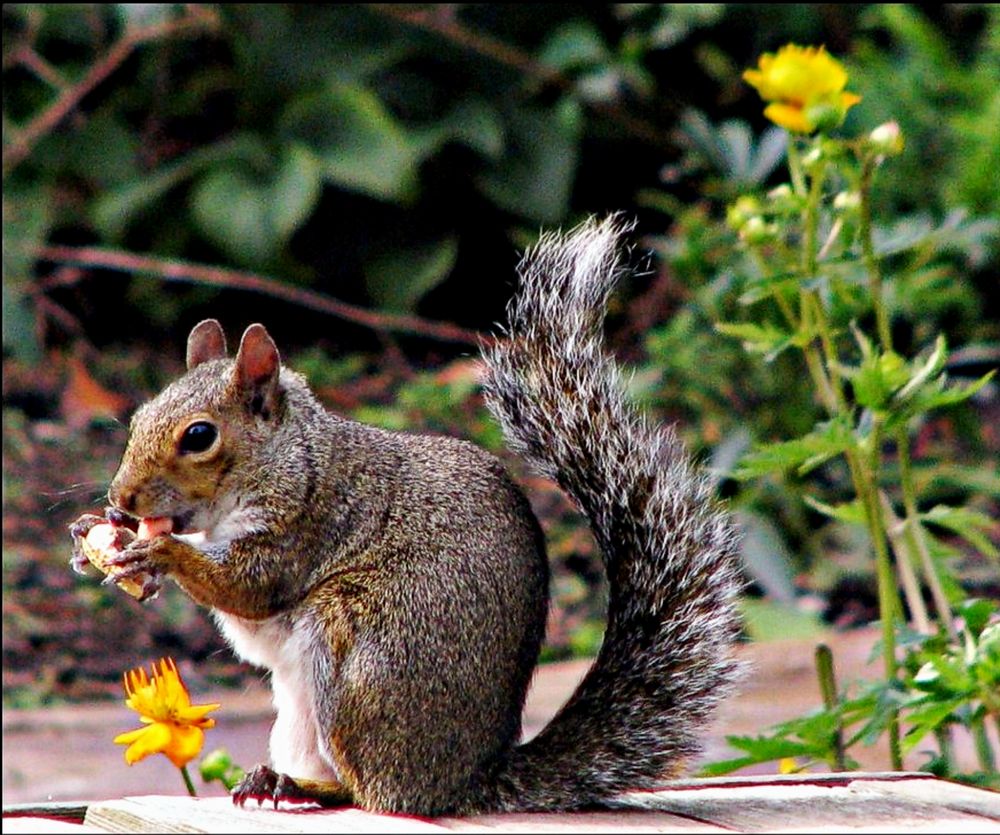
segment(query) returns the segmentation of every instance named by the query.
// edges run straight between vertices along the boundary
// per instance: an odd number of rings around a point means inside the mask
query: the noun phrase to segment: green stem
[[[915,552],[908,541],[908,525],[896,515],[888,496],[880,489],[878,494],[888,537],[912,620],[916,630],[925,635],[933,634],[934,630],[931,625],[930,618],[923,600],[914,565],[913,556]]]
[[[793,134],[788,133],[786,147],[786,151],[793,188],[797,195],[802,196],[806,195],[806,187],[802,167],[801,157]]]
[[[901,612],[890,556],[886,545],[885,518],[878,496],[878,473],[881,450],[881,432],[877,422],[873,433],[871,455],[871,471],[863,474],[867,496],[864,500],[869,526],[875,548],[884,660],[887,680],[897,681],[897,662],[895,656],[895,619]],[[874,249],[871,201],[871,194],[875,165],[874,157],[868,156],[863,162],[859,187],[860,199],[860,216],[859,233],[862,250],[862,258],[867,272],[880,342],[883,352],[892,352],[891,330],[883,294],[883,284],[880,266]],[[898,712],[893,710],[889,723],[890,757],[894,771],[902,769]],[[914,501],[907,509],[907,534],[908,538],[919,521],[916,515],[916,505]],[[907,456],[906,474],[900,479],[904,482],[904,494],[913,499],[912,475],[909,469]],[[902,448],[908,450],[906,432],[903,426],[901,433],[903,440]],[[898,561],[901,568],[905,555]],[[911,549],[911,558],[916,556]]]
[[[957,631],[952,621],[950,606],[927,547],[919,517],[909,447],[909,438],[904,425],[899,425],[895,433],[900,472],[900,483],[905,512],[904,538],[912,562],[919,561],[932,594],[939,618],[954,641],[958,639]],[[874,157],[864,159],[859,187],[860,201],[860,224],[859,235],[874,308],[881,347],[884,352],[892,351],[891,329],[884,299],[881,269],[874,249],[871,204],[871,193],[875,167]]]
[[[803,272],[810,280],[816,277],[818,264],[817,243],[817,236],[819,217],[819,206],[827,166],[823,165],[819,172],[811,177],[808,197],[804,211],[803,217],[805,236],[803,248]]]
[[[933,598],[939,621],[943,624],[952,640],[958,642],[958,632],[953,620],[950,605],[942,585],[925,540],[917,506],[909,447],[909,439],[905,426],[899,425],[896,430],[897,455],[900,468],[900,482],[906,518],[905,525],[905,537],[910,555],[918,557]]]
[[[870,156],[863,163],[859,189],[860,199],[860,217],[859,232],[862,249],[862,256],[869,279],[869,284],[874,306],[878,333],[884,351],[892,350],[891,330],[888,315],[884,301],[881,270],[874,249],[872,229],[871,193],[875,164],[874,158]]]
[[[996,774],[997,772],[993,749],[987,734],[984,719],[981,715],[980,717],[972,722],[972,729],[978,761],[982,770],[988,774]]]
[[[832,652],[828,645],[822,643],[816,646],[815,655],[815,661],[818,679],[824,706],[827,711],[835,710],[837,702],[837,691]],[[842,720],[838,717],[833,736],[833,742],[836,771],[847,771],[843,737],[843,729]]]
[[[186,765],[180,767],[180,771],[189,795],[192,797],[197,797],[197,793],[190,776]]]
[[[885,676],[888,682],[896,682],[898,678],[898,666],[896,658],[895,624],[900,608],[891,559],[888,551],[882,515],[877,496],[876,480],[877,472],[870,472],[855,451],[849,451],[848,458],[856,490],[861,498],[876,557],[876,571]],[[888,726],[891,768],[897,771],[902,770],[902,759],[898,710],[891,710]]]
[[[946,723],[935,728],[934,733],[936,739],[939,747],[940,757],[946,765],[946,777],[954,774],[956,770],[956,765],[954,755],[954,747],[952,735],[952,726]]]

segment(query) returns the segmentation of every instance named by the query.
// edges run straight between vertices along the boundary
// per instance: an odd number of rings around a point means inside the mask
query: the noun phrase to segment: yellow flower
[[[778,774],[793,774],[798,773],[803,770],[799,768],[795,758],[791,757],[780,758],[778,765]]]
[[[121,734],[114,738],[115,743],[129,746],[124,753],[129,766],[151,754],[164,753],[177,768],[182,768],[201,751],[204,740],[204,729],[213,727],[216,721],[205,714],[218,708],[219,704],[191,706],[189,694],[172,658],[161,659],[159,672],[155,664],[151,667],[152,675],[150,680],[142,668],[137,668],[125,674],[126,706],[138,713],[145,727]]]
[[[762,99],[771,103],[765,109],[764,114],[770,120],[792,132],[810,133],[818,129],[829,129],[841,123],[850,107],[860,101],[860,96],[844,91],[848,78],[840,63],[826,52],[824,47],[802,47],[789,43],[775,54],[767,53],[759,57],[758,68],[746,70],[743,75],[744,80],[757,89]]]

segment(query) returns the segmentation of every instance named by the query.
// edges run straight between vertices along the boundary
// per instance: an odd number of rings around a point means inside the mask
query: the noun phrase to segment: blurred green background
[[[543,228],[571,225],[590,214],[622,211],[638,220],[631,260],[638,269],[614,298],[608,328],[611,346],[634,369],[633,392],[661,420],[677,420],[692,449],[708,462],[747,526],[744,556],[756,601],[747,607],[751,633],[763,635],[864,621],[872,612],[869,559],[856,531],[804,509],[796,478],[738,486],[727,474],[750,443],[794,434],[813,424],[818,410],[791,357],[763,368],[711,325],[733,316],[741,286],[735,234],[723,224],[727,202],[779,183],[785,136],[763,119],[759,97],[740,77],[761,53],[788,43],[825,44],[849,69],[849,88],[863,96],[842,130],[850,135],[895,118],[906,136],[906,151],[876,185],[880,233],[908,267],[888,295],[899,350],[913,353],[944,332],[953,351],[953,375],[975,377],[996,364],[1000,332],[997,226],[1000,215],[1000,10],[996,5],[688,4],[260,5],[7,4],[3,7],[4,695],[21,700],[94,694],[155,651],[219,661],[219,642],[204,616],[172,589],[153,612],[68,571],[65,523],[100,504],[121,449],[127,413],[180,371],[186,332],[205,315],[220,319],[233,341],[252,321],[264,321],[292,365],[305,372],[331,408],[386,427],[449,432],[501,451],[500,435],[481,407],[474,364],[475,336],[503,321],[519,254]],[[600,640],[602,579],[592,543],[563,498],[508,457],[546,525],[556,577],[548,657],[591,652]],[[981,397],[923,426],[919,454],[936,467],[922,497],[996,511],[999,416],[995,382]],[[982,593],[997,593],[996,568],[943,539],[963,581]],[[323,299],[289,300],[293,291],[307,291],[376,314],[365,322],[320,311]],[[100,630],[122,636],[122,654],[108,670]],[[843,479],[830,472],[831,494]]]

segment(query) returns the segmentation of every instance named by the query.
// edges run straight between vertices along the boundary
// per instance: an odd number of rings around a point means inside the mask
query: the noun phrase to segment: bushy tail
[[[568,235],[546,234],[520,264],[521,285],[509,308],[509,334],[486,352],[488,406],[502,424],[509,445],[560,484],[589,519],[605,563],[610,585],[608,623],[603,646],[592,669],[563,709],[537,737],[517,749],[489,791],[487,805],[498,810],[571,808],[598,804],[626,790],[651,788],[677,773],[700,746],[700,735],[715,706],[729,691],[738,670],[731,651],[739,629],[734,600],[739,587],[735,558],[736,537],[729,517],[716,506],[709,481],[696,470],[672,428],[651,426],[627,400],[621,373],[604,348],[601,332],[607,298],[622,269],[616,247],[625,226],[615,218],[586,222]]]

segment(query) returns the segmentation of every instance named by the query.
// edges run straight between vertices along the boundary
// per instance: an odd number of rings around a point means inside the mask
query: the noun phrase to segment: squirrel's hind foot
[[[281,774],[264,765],[257,765],[236,785],[231,794],[234,805],[243,807],[248,800],[256,800],[261,807],[269,800],[276,810],[280,802],[297,805],[310,804],[326,807],[349,805],[351,801],[350,793],[338,783],[334,782],[307,780],[297,780],[285,774]]]

